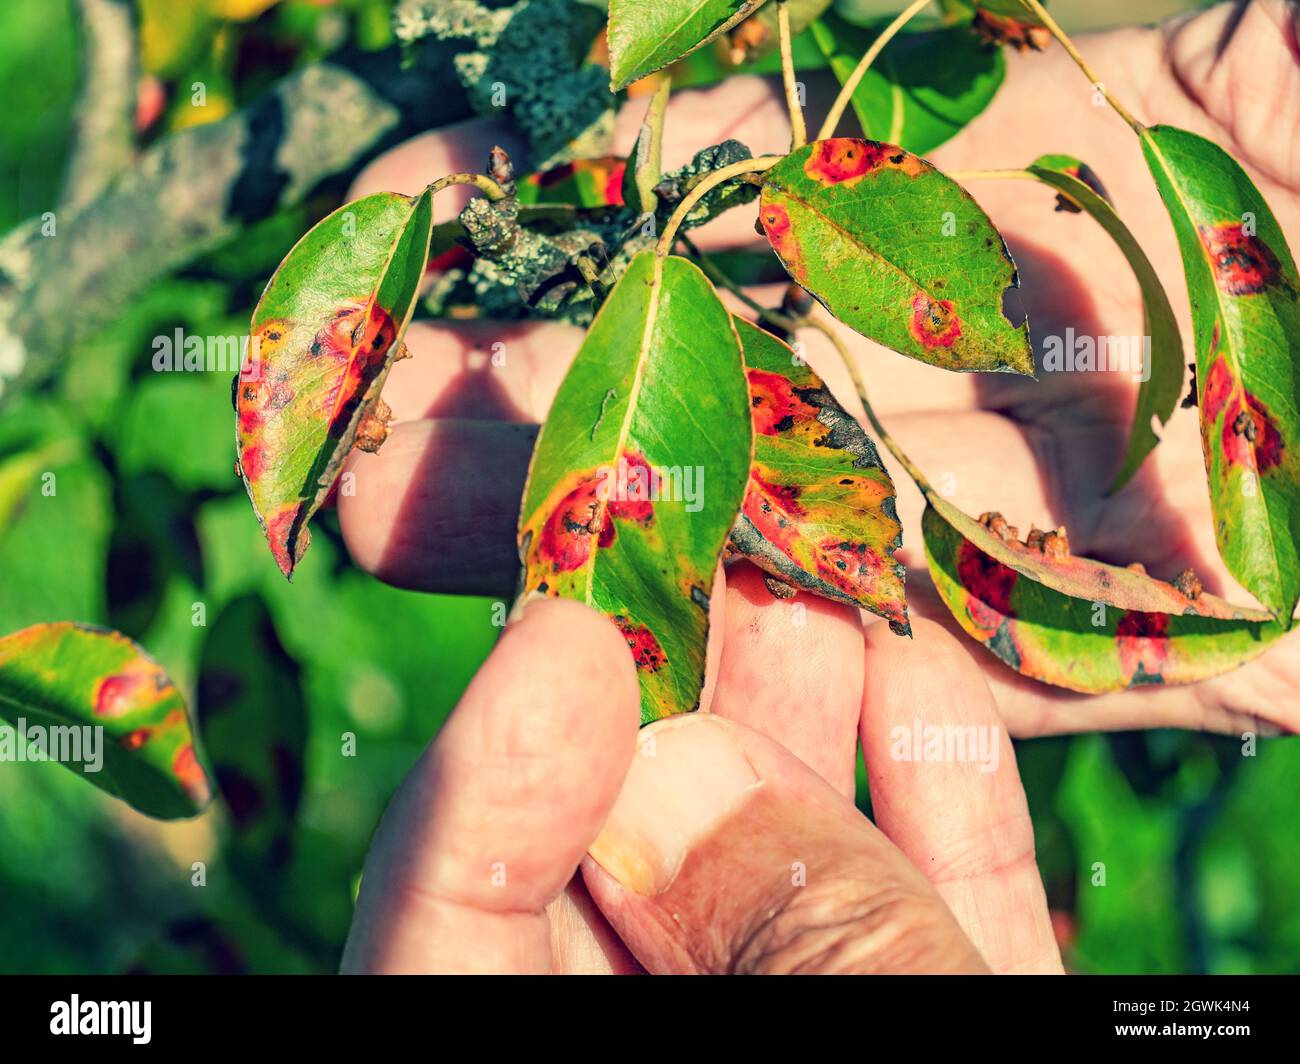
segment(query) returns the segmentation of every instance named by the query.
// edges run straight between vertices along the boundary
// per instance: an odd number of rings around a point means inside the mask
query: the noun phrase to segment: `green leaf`
[[[1032,534],[1021,544],[999,514],[986,514],[978,523],[932,492],[928,492],[922,530],[930,571],[941,598],[961,627],[1013,670],[1037,680],[1083,693],[1101,693],[1145,685],[1193,683],[1232,670],[1266,650],[1284,631],[1263,612],[1240,608],[1200,591],[1194,580],[1182,577],[1176,587],[1139,572],[1069,555],[1063,531]]]
[[[211,787],[199,755],[183,698],[164,670],[137,645],[119,633],[69,622],[35,625],[0,639],[0,713],[14,728],[0,738],[0,747],[11,741],[15,748],[5,751],[4,761],[16,760],[20,720],[28,738],[28,758],[34,728],[46,729],[46,748],[54,753],[55,728],[72,729],[58,733],[79,745],[66,748],[82,760],[68,765],[97,787],[124,800],[144,814],[165,819],[193,816],[210,800]],[[97,740],[85,741],[87,728],[102,728]]]
[[[222,797],[230,813],[231,849],[242,874],[260,879],[287,860],[302,792],[304,756],[308,729],[306,708],[297,664],[284,650],[268,610],[259,598],[247,595],[227,604],[209,630],[203,649],[198,683],[197,708],[208,756]]]
[[[268,284],[252,317],[249,359],[236,382],[237,440],[240,470],[280,571],[289,577],[309,544],[307,523],[326,497],[365,420],[370,417],[363,439],[382,440],[385,407],[376,402],[414,307],[427,256],[432,223],[431,192],[415,197],[380,192],[348,204],[316,224],[289,253]]]
[[[660,82],[648,107],[633,152],[626,165],[621,188],[622,202],[644,213],[654,214],[658,207],[658,198],[654,190],[660,179],[662,171],[662,146],[664,117],[671,91],[672,79],[666,75]]]
[[[754,12],[765,0],[656,0],[652,4],[641,0],[610,0],[608,34],[611,65],[611,91],[618,91],[630,83],[683,57],[719,35]]]
[[[559,595],[584,601],[613,619],[627,637],[641,680],[643,722],[695,709],[703,683],[709,595],[717,562],[745,494],[753,449],[748,390],[740,346],[729,314],[698,267],[676,256],[661,260],[646,251],[634,259],[598,313],[558,393],[535,447],[521,510],[520,555],[525,567],[523,594]]]
[[[916,154],[928,152],[951,138],[985,109],[1001,86],[1006,70],[1002,51],[979,40],[963,26],[946,26],[933,29],[902,33],[889,43],[855,89],[851,101],[865,137],[898,145]],[[890,19],[860,27],[830,12],[813,24],[811,32],[841,84],[848,80],[859,60]]]
[[[1177,234],[1191,302],[1202,435],[1218,548],[1231,574],[1289,628],[1300,592],[1300,455],[1300,277],[1284,236],[1269,207],[1242,168],[1218,146],[1199,136],[1170,126],[1154,126],[1141,132],[1142,149]]]
[[[1013,325],[1003,311],[1004,292],[1019,285],[1015,266],[998,231],[966,191],[924,160],[893,145],[851,138],[835,138],[806,145],[766,171],[760,202],[760,219],[769,241],[793,278],[839,319],[866,336],[911,357],[950,370],[1012,371],[1032,375],[1033,365],[1027,324]]]
[[[829,599],[859,606],[888,619],[896,632],[909,633],[904,587],[905,569],[893,556],[902,543],[902,530],[896,514],[894,486],[871,441],[856,420],[844,410],[820,378],[783,341],[739,317],[735,322],[744,352],[755,431],[755,454],[744,504],[731,535],[731,545],[766,572],[794,586]]]
[[[1179,403],[1184,373],[1182,338],[1169,299],[1150,261],[1110,203],[1093,171],[1084,162],[1067,155],[1046,155],[1036,160],[1027,170],[1058,191],[1058,210],[1084,210],[1102,227],[1124,253],[1139,282],[1144,312],[1144,336],[1150,339],[1148,375],[1140,384],[1129,442],[1120,468],[1109,490],[1113,494],[1128,481],[1160,440],[1152,426],[1153,417],[1165,426]]]

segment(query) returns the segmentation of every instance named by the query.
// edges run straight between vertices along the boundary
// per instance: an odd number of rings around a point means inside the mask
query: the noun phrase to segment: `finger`
[[[580,603],[548,599],[529,606],[502,638],[441,732],[394,797],[372,844],[342,967],[347,971],[458,972],[548,972],[553,965],[545,908],[558,899],[612,807],[632,754],[641,709],[635,671],[622,636],[612,624]]]
[[[794,755],[760,733],[713,714],[697,714],[658,722],[642,730],[639,750],[614,809],[582,869],[592,897],[634,955],[648,971],[696,973],[977,972],[986,968],[926,879],[845,798]]]
[[[862,627],[856,609],[800,592],[791,599],[776,599],[765,585],[762,572],[742,560],[727,569],[725,631],[712,712],[762,732],[798,757],[847,798],[853,798],[857,746],[856,729],[863,683]]]
[[[983,647],[970,648],[995,697],[999,712],[1012,737],[1025,738],[1090,731],[1130,730],[1148,728],[1192,728],[1241,737],[1300,733],[1300,706],[1294,696],[1295,677],[1300,671],[1300,639],[1293,635],[1241,669],[1189,686],[1144,685],[1134,689],[1090,696],[1050,686],[1017,674]],[[909,612],[913,618],[924,618],[939,624],[960,641],[970,639],[939,598],[927,571],[919,570],[908,572]]]
[[[873,626],[866,634],[867,674],[861,720],[861,737],[871,789],[873,815],[879,828],[922,870],[995,972],[1061,972],[1061,963],[1036,862],[1032,824],[1011,744],[987,685],[969,653],[940,626],[914,621],[913,640],[900,639],[883,626]]]
[[[395,362],[383,392],[397,422],[426,418],[457,418],[537,423],[544,419],[554,396],[582,340],[583,331],[576,326],[553,322],[421,322],[411,324],[404,339],[413,357]]]
[[[397,425],[378,454],[352,453],[344,470],[355,474],[349,491],[340,491],[338,505],[340,525],[347,548],[358,565],[395,586],[430,591],[510,597],[514,592],[519,566],[515,531],[522,490],[536,434],[536,426],[472,421],[425,421]]]

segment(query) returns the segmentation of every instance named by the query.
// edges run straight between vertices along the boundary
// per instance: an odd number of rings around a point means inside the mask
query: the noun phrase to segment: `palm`
[[[879,415],[932,481],[951,473],[955,502],[969,512],[1000,509],[1016,524],[1067,525],[1074,551],[1122,563],[1139,561],[1166,579],[1190,564],[1211,589],[1248,602],[1226,574],[1215,550],[1195,415],[1180,410],[1136,480],[1112,500],[1103,496],[1127,437],[1135,384],[1118,374],[1044,374],[1037,380],[943,373],[852,337]],[[345,535],[358,561],[388,580],[424,589],[508,594],[513,578],[512,522],[531,437],[518,423],[540,422],[581,335],[572,327],[479,324],[470,327],[416,326],[407,341],[419,358],[399,364],[385,393],[402,424],[379,457],[357,457],[358,493],[340,504]],[[1080,45],[1113,92],[1148,123],[1168,122],[1212,135],[1247,166],[1289,234],[1300,232],[1300,151],[1284,152],[1300,122],[1300,68],[1286,6],[1275,2],[1252,5],[1235,25],[1224,7],[1200,15],[1174,32],[1132,30],[1086,39]],[[932,157],[944,169],[1020,167],[1046,152],[1070,152],[1092,164],[1164,280],[1176,308],[1187,306],[1173,234],[1130,131],[1109,111],[1093,106],[1091,89],[1058,48],[1044,55],[1011,56],[1009,80],[989,112]],[[1117,249],[1087,217],[1052,213],[1052,193],[1020,183],[989,182],[970,186],[1006,236],[1022,271],[1024,303],[1035,335],[1140,335],[1143,324],[1137,286]],[[1086,699],[1023,680],[985,655],[980,656],[1010,730],[1023,735],[1088,728],[1178,725],[1234,730],[1264,721],[1300,730],[1300,709],[1286,702],[1300,676],[1300,645],[1292,638],[1240,671],[1193,688],[1143,691]],[[738,79],[697,99],[675,98],[666,126],[665,163],[673,166],[700,146],[733,135],[760,153],[785,149],[789,133],[779,97],[756,80]],[[358,193],[383,187],[412,191],[439,173],[476,166],[500,132],[479,123],[457,132],[421,137],[380,160],[359,182]],[[753,241],[752,217],[735,210],[701,233],[701,245],[715,247]],[[862,688],[828,649],[789,661],[801,675],[835,677],[829,687]],[[731,687],[753,692],[776,672],[757,655],[733,655]],[[952,624],[928,585],[923,564],[910,572],[909,595],[914,613]],[[853,393],[832,353],[809,332],[807,356],[845,400]],[[909,544],[919,543],[920,493],[900,481],[900,510]],[[621,117],[622,147],[631,139],[643,108],[632,104]],[[504,341],[507,365],[493,368],[483,352]],[[920,564],[919,551],[909,546],[905,559]]]

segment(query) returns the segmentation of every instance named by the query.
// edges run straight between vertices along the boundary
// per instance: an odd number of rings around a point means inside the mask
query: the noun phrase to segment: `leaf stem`
[[[819,141],[832,136],[858,85],[878,56],[909,20],[929,4],[931,0],[915,0],[890,23],[871,44],[848,79],[843,84],[817,135]]]
[[[1072,41],[1039,0],[1021,0],[1022,5],[1034,14],[1048,30],[1097,90],[1101,92],[1107,103],[1138,135],[1142,134],[1145,128],[1108,90],[1075,46]]]
[[[742,160],[705,174],[680,202],[667,221],[656,247],[656,256],[662,259],[670,254],[677,231],[687,215],[707,192],[727,180],[744,174],[761,172],[779,163],[784,156],[766,156]]]
[[[679,234],[678,239],[710,280],[730,292],[761,319],[788,331],[792,331],[798,327],[800,322],[763,306],[747,294],[739,284],[724,272],[720,266],[708,255],[702,251],[684,234]]]
[[[984,170],[945,171],[946,176],[958,182],[970,180],[989,179],[1011,180],[1018,179],[1031,179],[1040,180],[1032,171],[1024,169],[988,169]]]
[[[880,442],[887,448],[925,495],[929,496],[933,490],[925,476],[906,454],[885,428],[876,415],[867,396],[865,383],[857,366],[851,357],[846,346],[835,330],[823,320],[806,316],[796,324],[810,327],[823,334],[832,343],[849,373],[866,416]]]
[[[432,195],[452,185],[472,185],[481,191],[489,200],[498,201],[507,197],[507,192],[498,183],[486,175],[475,173],[454,173],[432,182],[426,188]]]
[[[798,98],[798,88],[795,77],[792,49],[790,19],[787,0],[778,0],[777,7],[781,62],[787,106],[789,113],[792,132],[791,152],[804,146],[807,134],[803,110]]]

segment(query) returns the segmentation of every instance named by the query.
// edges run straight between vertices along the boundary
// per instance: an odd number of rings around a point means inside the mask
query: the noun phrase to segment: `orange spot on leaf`
[[[953,301],[933,299],[923,292],[918,292],[911,301],[912,316],[910,322],[910,333],[926,348],[942,347],[951,348],[961,334],[961,322],[953,311]]]

